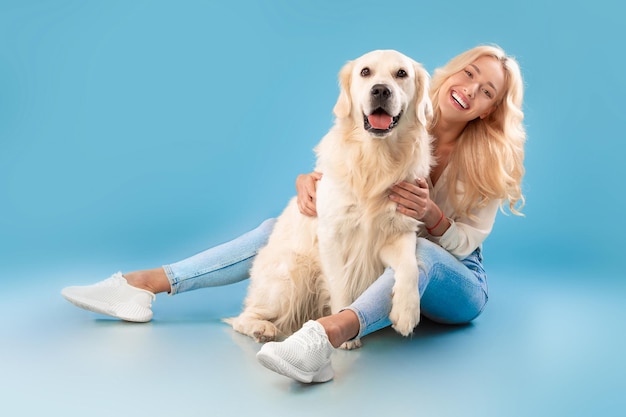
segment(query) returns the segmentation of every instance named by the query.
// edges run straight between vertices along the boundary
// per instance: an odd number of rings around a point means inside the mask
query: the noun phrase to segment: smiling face
[[[466,123],[477,118],[483,118],[489,115],[494,109],[505,89],[505,73],[501,63],[496,58],[489,56],[482,56],[469,64],[462,70],[452,75],[443,83],[439,92],[439,104],[442,120],[453,123]]]

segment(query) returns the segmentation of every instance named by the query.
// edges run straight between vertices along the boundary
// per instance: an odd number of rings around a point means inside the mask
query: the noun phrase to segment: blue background
[[[12,316],[10,300],[24,300],[37,288],[39,303],[19,302],[27,306],[40,305],[39,316],[65,307],[69,318],[79,314],[58,301],[61,286],[96,281],[119,269],[124,271],[157,266],[181,259],[253,228],[265,218],[277,215],[294,192],[295,176],[313,169],[313,148],[331,125],[340,66],[372,49],[395,48],[423,63],[430,72],[455,55],[478,44],[496,43],[519,60],[525,79],[525,122],[528,134],[524,190],[527,200],[524,218],[499,214],[494,231],[485,244],[486,263],[499,298],[514,302],[518,285],[544,297],[524,304],[524,309],[576,310],[571,322],[578,323],[591,310],[599,315],[586,331],[610,320],[590,351],[596,358],[606,346],[622,346],[624,279],[622,268],[625,230],[624,98],[626,94],[623,13],[618,1],[447,1],[443,2],[305,1],[73,1],[0,0],[0,279],[5,290],[5,316]],[[560,324],[533,336],[551,343],[555,357],[563,353],[555,332],[565,328]],[[608,358],[597,377],[623,383]],[[238,306],[245,287],[220,292]],[[577,295],[559,305],[558,299],[574,287]]]
[[[3,1],[0,11],[0,193],[2,200],[0,256],[5,274],[31,280],[23,265],[52,268],[103,262],[126,270],[170,262],[246,231],[267,217],[277,215],[294,191],[295,176],[313,169],[313,147],[332,124],[331,110],[337,96],[337,72],[344,62],[372,49],[393,48],[412,56],[432,71],[463,50],[482,43],[497,43],[520,61],[526,84],[525,114],[528,137],[524,189],[527,199],[526,218],[500,216],[486,246],[488,261],[579,268],[588,266],[617,267],[626,230],[624,219],[623,102],[625,91],[622,16],[609,2],[570,2],[566,7],[545,2],[504,3],[499,1],[463,2],[400,2],[383,7],[376,2],[348,2],[64,1]]]

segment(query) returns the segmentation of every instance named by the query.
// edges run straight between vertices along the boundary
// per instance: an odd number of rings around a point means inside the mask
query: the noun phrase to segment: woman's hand
[[[429,204],[430,200],[428,182],[422,178],[418,178],[415,183],[407,182],[402,182],[393,186],[390,190],[389,198],[398,204],[397,211],[415,219],[421,221],[427,216],[429,209],[435,204]]]
[[[397,203],[397,211],[423,222],[429,235],[440,236],[449,228],[451,224],[442,211],[430,198],[428,184],[424,178],[418,178],[415,183],[403,182],[395,185],[391,188],[391,192],[389,198]]]
[[[302,214],[312,217],[317,216],[316,207],[316,189],[317,181],[322,178],[322,173],[312,172],[313,173],[299,175],[296,180],[297,202],[299,210]]]

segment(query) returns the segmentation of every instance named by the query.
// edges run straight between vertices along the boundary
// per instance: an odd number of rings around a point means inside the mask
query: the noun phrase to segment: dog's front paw
[[[355,339],[355,340],[344,342],[341,346],[340,344],[340,349],[349,350],[351,350],[359,348],[363,345],[360,339]]]
[[[392,308],[389,317],[392,323],[392,327],[399,333],[404,336],[408,336],[411,335],[415,327],[419,324],[420,316],[420,304],[419,295],[416,291],[417,296],[415,297],[407,296],[407,293],[400,296],[396,293],[394,294],[392,302]]]

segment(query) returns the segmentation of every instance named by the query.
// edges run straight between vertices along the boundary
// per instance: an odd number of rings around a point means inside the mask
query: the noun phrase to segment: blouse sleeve
[[[443,235],[438,237],[430,235],[429,239],[438,244],[448,251],[458,259],[464,259],[483,243],[485,239],[491,232],[500,203],[500,200],[492,200],[485,206],[472,212],[475,218],[460,216],[457,218],[448,218],[451,225]]]

